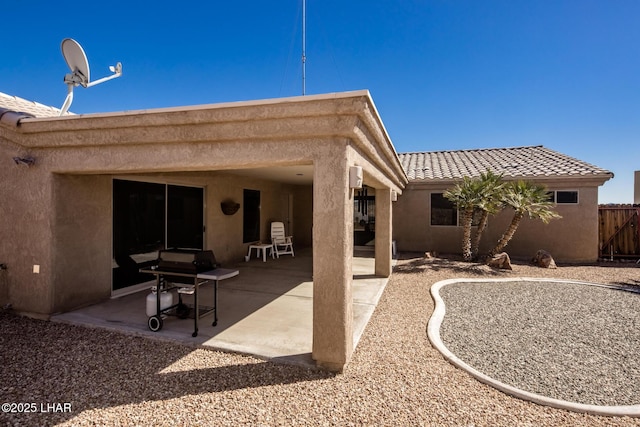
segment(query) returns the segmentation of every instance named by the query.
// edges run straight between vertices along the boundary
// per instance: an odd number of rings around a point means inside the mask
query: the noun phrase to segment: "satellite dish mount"
[[[64,81],[67,86],[68,92],[67,96],[61,109],[60,116],[67,112],[73,100],[73,91],[74,87],[81,86],[87,88],[118,77],[122,76],[122,65],[119,61],[115,66],[110,66],[109,69],[114,74],[92,82],[90,80],[90,71],[88,61],[85,52],[78,42],[70,38],[67,38],[62,41],[61,46],[62,54],[72,73],[65,74]]]

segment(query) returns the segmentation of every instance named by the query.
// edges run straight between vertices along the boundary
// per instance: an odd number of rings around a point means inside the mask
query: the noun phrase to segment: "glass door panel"
[[[204,249],[204,188],[191,187],[113,179],[113,292],[152,280],[153,276],[139,273],[140,269],[154,264],[160,249],[175,247],[195,249]]]
[[[204,188],[168,185],[167,194],[167,248],[176,248],[203,249],[204,219],[204,207],[203,203],[204,197]]]
[[[113,180],[113,290],[117,290],[150,280],[150,275],[139,274],[139,269],[157,258],[157,251],[165,246],[165,185],[133,181]]]

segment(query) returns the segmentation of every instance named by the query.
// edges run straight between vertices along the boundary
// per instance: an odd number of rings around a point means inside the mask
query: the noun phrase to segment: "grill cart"
[[[189,317],[190,307],[182,302],[182,294],[193,294],[193,305],[194,331],[191,336],[196,337],[198,333],[198,319],[213,311],[214,315],[212,326],[217,326],[218,282],[238,275],[239,271],[235,269],[228,269],[220,268],[211,250],[168,249],[159,251],[157,265],[147,269],[140,269],[141,273],[152,274],[156,276],[155,294],[156,298],[156,312],[148,318],[148,328],[155,332],[163,328],[163,318],[169,315],[173,315],[183,318]],[[214,295],[213,306],[200,306],[198,299],[199,288],[210,281],[214,281]],[[179,303],[166,306],[161,300],[163,292],[170,292],[177,289]]]

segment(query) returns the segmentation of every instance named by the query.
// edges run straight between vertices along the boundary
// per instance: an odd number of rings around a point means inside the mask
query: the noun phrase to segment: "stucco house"
[[[144,254],[154,254],[160,247],[183,246],[214,250],[219,261],[230,264],[243,258],[251,241],[269,241],[269,222],[283,220],[299,247],[313,247],[313,357],[320,366],[339,372],[353,353],[352,262],[357,239],[374,248],[376,276],[389,277],[392,270],[392,250],[459,252],[461,231],[450,208],[447,222],[432,215],[442,201],[438,195],[465,176],[475,176],[488,168],[505,175],[506,179],[524,178],[544,182],[554,194],[562,219],[544,227],[524,222],[508,248],[509,254],[527,256],[539,248],[549,248],[558,261],[594,261],[597,256],[597,188],[613,174],[543,147],[397,154],[368,91],[125,112],[57,116],[60,110],[0,93],[0,266],[0,304],[10,303],[15,311],[42,318],[107,299],[140,286],[119,260],[135,258],[136,267],[145,263]],[[505,214],[492,219],[484,243],[498,238],[508,220]],[[351,188],[350,174],[354,167],[362,168],[364,188]],[[238,215],[224,215],[219,206],[227,199],[242,206]],[[123,211],[135,211],[134,217],[124,218]]]
[[[595,262],[598,256],[598,187],[613,177],[613,173],[542,146],[409,153],[399,154],[402,165],[408,176],[409,182],[403,195],[394,206],[394,237],[400,251],[436,251],[442,253],[461,253],[462,231],[456,209],[442,194],[461,180],[464,176],[477,177],[482,173],[489,170],[502,175],[504,180],[527,180],[543,184],[548,188],[555,209],[562,217],[545,225],[541,221],[525,218],[505,250],[513,257],[531,259],[540,248],[550,251],[556,260],[562,262]],[[506,229],[513,216],[513,210],[507,209],[491,219],[482,239],[480,251],[488,252],[495,244]]]

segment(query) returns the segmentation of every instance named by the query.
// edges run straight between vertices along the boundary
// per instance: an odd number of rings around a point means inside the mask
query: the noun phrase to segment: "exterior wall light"
[[[363,170],[361,166],[352,166],[349,170],[349,184],[350,188],[354,189],[358,189],[362,188],[363,184]]]
[[[14,162],[18,165],[22,164],[27,166],[31,166],[35,164],[35,158],[31,157],[13,157]]]

